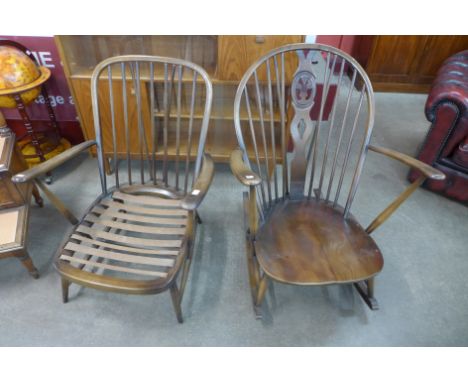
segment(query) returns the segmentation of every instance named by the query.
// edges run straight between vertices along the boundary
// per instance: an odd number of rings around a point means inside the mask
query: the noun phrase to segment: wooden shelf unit
[[[261,56],[275,47],[290,43],[303,42],[303,36],[129,36],[55,36],[56,41],[60,54],[67,80],[73,96],[82,129],[86,139],[94,139],[94,129],[90,93],[90,80],[93,69],[102,59],[121,54],[142,54],[173,57],[187,59],[203,67],[211,77],[213,84],[213,106],[205,150],[211,154],[216,162],[227,162],[233,149],[237,146],[233,120],[233,110],[234,98],[238,83],[250,65]],[[142,88],[143,109],[150,107],[149,86]],[[102,122],[104,134],[110,134],[110,120],[105,115]],[[182,125],[190,118],[189,108],[185,105],[181,117]],[[114,84],[114,97],[121,97],[121,84],[116,80]],[[295,69],[295,62],[288,62],[286,64],[286,73],[292,73]],[[164,74],[156,72],[155,83],[164,83]],[[183,76],[183,85],[191,86],[192,76]],[[149,81],[149,73],[142,69],[140,79]],[[199,107],[194,113],[194,119],[202,119],[202,111]],[[102,81],[104,99],[106,99],[107,81]],[[160,121],[164,114],[155,110],[155,119]],[[151,126],[151,121],[144,120],[145,131]],[[240,119],[247,120],[248,114],[242,110]],[[169,157],[174,158],[175,150],[169,149]],[[274,121],[279,122],[281,117],[275,114]],[[119,73],[115,72],[113,78],[117,79]],[[259,72],[259,80],[263,81],[262,74]],[[253,111],[253,120],[258,119]],[[266,113],[265,117],[269,121],[270,116]],[[131,150],[136,155],[138,150]],[[172,139],[169,133],[169,144]],[[130,109],[136,105],[129,105]]]

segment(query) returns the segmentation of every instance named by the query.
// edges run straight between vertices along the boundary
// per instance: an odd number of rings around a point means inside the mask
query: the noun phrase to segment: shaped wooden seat
[[[153,294],[169,289],[178,320],[182,322],[181,303],[190,268],[196,227],[201,221],[196,210],[207,192],[212,180],[214,169],[213,160],[204,151],[212,100],[212,86],[209,77],[201,67],[187,61],[171,58],[147,56],[120,56],[104,60],[94,69],[91,81],[91,91],[96,138],[75,146],[50,160],[15,176],[13,180],[19,183],[34,180],[58,209],[74,225],[57,252],[54,264],[61,276],[63,301],[68,302],[70,282],[107,291],[132,294]],[[37,178],[92,146],[96,146],[102,192],[81,219],[76,219],[63,203]],[[103,114],[109,116],[110,126],[100,118]],[[195,110],[203,110],[202,117],[195,115]],[[181,114],[190,116],[182,123]]]
[[[234,107],[234,118],[239,147],[231,156],[231,169],[239,181],[250,190],[244,193],[247,262],[254,309],[258,318],[262,317],[261,308],[269,280],[304,285],[353,284],[371,309],[377,309],[378,305],[374,295],[374,278],[383,268],[383,258],[377,245],[369,235],[377,228],[428,178],[436,180],[445,178],[441,172],[419,161],[390,149],[373,146],[370,142],[374,119],[374,94],[367,74],[353,58],[336,48],[318,44],[291,44],[273,50],[251,65],[243,77],[237,89]],[[397,160],[417,170],[419,177],[364,229],[350,213],[368,151],[373,151]],[[295,62],[298,66],[294,72],[290,64]]]
[[[266,221],[258,231],[254,243],[256,256],[261,267],[268,276],[275,280],[282,282],[301,285],[319,285],[356,282],[366,280],[381,271],[383,264],[383,257],[374,241],[354,219],[343,220],[342,212],[334,209],[329,205],[312,200],[288,201],[275,206]]]

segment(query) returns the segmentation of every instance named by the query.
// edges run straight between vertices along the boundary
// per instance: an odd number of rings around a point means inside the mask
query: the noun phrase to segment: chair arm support
[[[46,161],[41,163],[34,167],[17,174],[12,177],[12,181],[16,183],[22,183],[27,182],[36,178],[41,175],[46,173],[54,169],[62,164],[78,155],[81,152],[96,144],[96,141],[92,140],[89,140],[75,146]]]
[[[422,175],[412,183],[391,203],[372,221],[366,229],[366,231],[369,235],[371,233],[386,221],[407,198],[423,183],[426,177]]]
[[[426,177],[435,180],[441,180],[445,179],[445,174],[429,165],[425,163],[407,155],[396,151],[391,149],[370,145],[369,144],[368,149],[377,153],[379,153],[391,158],[399,161],[409,166],[418,170]]]
[[[414,158],[391,149],[369,145],[367,149],[385,155],[393,159],[395,159],[407,165],[420,171],[422,174],[412,183],[391,203],[374,219],[366,229],[366,233],[370,234],[387,220],[406,199],[428,178],[435,180],[441,180],[445,179],[445,174],[438,170]]]
[[[254,172],[249,168],[246,165],[243,160],[243,153],[241,149],[235,149],[232,153],[230,159],[230,164],[231,170],[236,177],[243,185],[248,186],[255,186],[261,183],[262,179]]]
[[[195,210],[200,204],[206,195],[213,178],[214,174],[214,163],[212,157],[208,154],[204,154],[204,158],[202,168],[200,173],[197,178],[193,187],[192,191],[185,196],[182,200],[182,208],[189,210]]]

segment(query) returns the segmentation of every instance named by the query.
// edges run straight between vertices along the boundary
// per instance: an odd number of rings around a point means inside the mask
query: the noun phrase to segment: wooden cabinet
[[[216,79],[227,81],[239,81],[250,66],[260,57],[275,48],[284,45],[293,43],[302,42],[302,36],[219,36],[218,43],[218,63],[216,75]],[[286,76],[289,79],[297,67],[297,62],[292,62],[290,59],[287,63]],[[266,80],[264,73],[259,75],[259,80]]]
[[[0,259],[11,257],[18,257],[33,277],[37,278],[39,274],[27,252],[26,247],[26,239],[28,226],[29,206],[31,195],[33,192],[37,203],[42,206],[42,200],[39,195],[37,190],[31,182],[19,184],[12,183],[11,178],[14,174],[27,168],[26,163],[15,145],[15,136],[7,126],[3,115],[0,110]]]
[[[303,36],[55,36],[66,75],[76,106],[82,128],[86,139],[94,139],[94,129],[90,93],[90,81],[92,70],[102,59],[121,54],[143,54],[174,57],[186,59],[202,66],[209,74],[213,82],[213,107],[206,145],[206,149],[216,161],[228,161],[232,151],[237,145],[233,122],[233,108],[234,98],[238,83],[250,65],[261,56],[276,47],[291,43],[303,42]],[[148,89],[142,89],[142,100],[145,107],[149,107],[149,98]],[[288,72],[294,73],[297,64],[291,60],[286,63]],[[102,121],[104,134],[106,134],[106,126],[110,126],[110,121]],[[155,109],[153,118],[162,118]],[[115,89],[115,97],[122,96]],[[202,113],[201,109],[198,114],[201,119]],[[259,79],[264,80],[260,72]]]
[[[22,184],[16,184],[12,182],[11,177],[15,174],[27,168],[27,166],[19,151],[15,146],[15,136],[12,134],[3,136],[0,133],[0,209],[16,207],[23,205],[28,197],[27,191],[31,188],[26,183]],[[0,120],[3,118],[0,114]]]
[[[367,52],[354,55],[365,58],[361,60],[371,80],[376,91],[415,92],[427,92],[431,85],[439,68],[445,59],[458,52],[468,48],[468,36],[365,36],[361,37],[360,48],[367,47]]]

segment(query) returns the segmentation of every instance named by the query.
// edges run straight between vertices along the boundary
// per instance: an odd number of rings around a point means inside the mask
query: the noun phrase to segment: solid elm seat
[[[81,223],[75,228],[68,241],[64,246],[57,263],[58,270],[64,276],[86,285],[91,280],[86,277],[86,273],[95,280],[93,284],[98,284],[108,290],[118,291],[124,288],[127,293],[154,293],[154,291],[165,287],[182,263],[178,259],[187,234],[188,212],[180,207],[180,200],[165,199],[159,196],[133,195],[115,191],[111,196],[98,201],[92,209],[84,217]],[[86,267],[96,268],[106,272],[111,271],[112,275],[101,275],[88,271]]]
[[[329,205],[310,200],[293,201],[289,200],[275,206],[264,225],[257,232],[255,244],[256,255],[261,266],[268,275],[277,281],[303,285],[312,285],[356,282],[367,279],[380,272],[383,266],[383,258],[380,251],[374,241],[354,219],[344,220],[341,212],[334,209]]]

